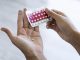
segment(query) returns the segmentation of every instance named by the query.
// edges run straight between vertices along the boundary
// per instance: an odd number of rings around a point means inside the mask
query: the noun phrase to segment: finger
[[[48,22],[46,26],[47,29],[52,29],[56,31],[57,32],[60,30],[57,25],[58,24],[54,24],[50,22]]]
[[[51,17],[56,20],[60,20],[58,19],[62,17],[58,14],[57,14],[54,12],[46,8],[45,10],[47,14]]]
[[[49,29],[54,29],[52,28],[56,25],[55,22],[49,21],[48,20],[46,27]]]
[[[7,28],[1,28],[1,30],[7,34],[10,39],[13,38],[13,35],[11,31]]]
[[[34,26],[33,28],[29,22],[28,27],[28,28],[34,30]]]
[[[29,37],[34,30],[34,28],[29,24],[28,23],[28,28],[24,28],[26,32],[26,33]]]
[[[23,15],[21,10],[19,10],[18,15],[17,26],[18,30],[17,28],[17,34],[19,35],[20,34],[23,27]]]
[[[28,36],[29,35],[33,32],[31,31],[34,30],[31,26],[29,22],[28,23],[28,19],[26,15],[26,9],[27,11],[26,7],[23,12],[24,15],[23,20],[23,27],[25,30]]]
[[[39,26],[35,26],[37,27],[34,27],[34,31],[39,32]]]
[[[65,14],[57,10],[53,10],[52,8],[52,11],[63,16],[67,16]]]
[[[29,25],[28,19],[26,13],[26,9],[27,11],[26,7],[23,12],[24,13],[23,22],[23,26],[24,28],[28,28],[28,23]]]

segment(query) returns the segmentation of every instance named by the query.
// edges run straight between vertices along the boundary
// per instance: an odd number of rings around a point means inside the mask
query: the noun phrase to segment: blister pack
[[[46,12],[45,13],[45,9],[41,9],[43,10],[39,10],[31,13],[26,13],[28,18],[28,20],[32,27],[38,26],[43,23],[46,22],[50,21],[49,20],[49,18]]]

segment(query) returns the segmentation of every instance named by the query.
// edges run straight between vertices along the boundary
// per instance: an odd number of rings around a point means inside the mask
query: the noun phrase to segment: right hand
[[[71,39],[76,37],[74,37],[75,33],[75,29],[74,26],[70,23],[68,17],[66,15],[59,11],[55,10],[50,10],[46,8],[46,12],[52,19],[52,21],[49,21],[46,26],[47,28],[55,30],[59,35],[62,39],[68,42],[71,42],[70,38]]]

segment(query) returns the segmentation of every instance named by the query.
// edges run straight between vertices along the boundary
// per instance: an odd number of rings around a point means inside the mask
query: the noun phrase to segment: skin
[[[24,11],[20,10],[19,10],[18,14],[17,27],[17,35],[13,35],[13,34],[10,30],[10,29],[2,27],[1,30],[7,34],[13,44],[22,51],[26,58],[26,60],[46,60],[46,59],[43,53],[43,45],[39,30],[39,27],[32,28],[29,23],[28,20],[27,16],[26,15],[26,9],[22,10]]]
[[[43,45],[39,30],[39,27],[36,27],[32,28],[29,23],[25,12],[26,12],[26,9],[23,10],[25,11],[21,11],[21,9],[18,13],[18,17],[17,28],[17,35],[16,36],[14,35],[13,34],[8,28],[3,28],[5,27],[1,28],[2,31],[6,33],[14,45],[22,51],[25,56],[27,60],[46,60],[46,59],[43,53]],[[69,19],[66,15],[59,11],[55,10],[53,10],[45,9],[47,14],[52,18],[52,21],[47,22],[46,28],[47,27],[49,29],[55,30],[62,39],[69,43],[76,49],[79,54],[80,54],[80,33],[78,32],[77,31],[75,27],[70,23]]]
[[[59,11],[55,10],[50,10],[46,8],[46,12],[52,19],[52,21],[49,21],[46,26],[49,30],[50,29],[55,30],[62,39],[69,43],[76,49],[79,54],[80,54],[80,34],[76,29],[70,22],[68,17],[63,13]]]

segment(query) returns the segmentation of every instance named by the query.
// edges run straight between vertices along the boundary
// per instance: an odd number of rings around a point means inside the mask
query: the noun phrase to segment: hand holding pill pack
[[[47,13],[46,14],[45,9],[43,9],[38,11],[30,13],[27,14],[28,20],[32,27],[38,26],[42,23],[47,22],[49,21]]]

